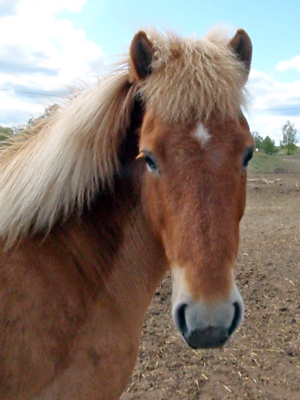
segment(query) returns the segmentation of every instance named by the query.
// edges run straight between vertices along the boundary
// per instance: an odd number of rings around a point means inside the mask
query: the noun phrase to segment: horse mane
[[[100,187],[111,186],[115,172],[118,167],[119,148],[129,126],[135,87],[129,83],[129,70],[125,67],[99,81],[97,85],[84,90],[71,100],[66,107],[60,110],[46,122],[39,133],[27,134],[14,138],[11,143],[3,146],[0,151],[0,236],[7,239],[9,245],[31,232],[35,233],[41,230],[49,230],[60,217],[66,218],[75,208],[79,211],[95,197]]]
[[[67,105],[50,117],[39,131],[29,135],[25,133],[0,149],[0,237],[6,241],[8,246],[30,233],[35,233],[43,230],[50,231],[59,218],[66,218],[75,210],[80,213],[84,206],[89,204],[104,187],[113,187],[115,174],[118,170],[121,144],[131,123],[131,117],[137,92],[151,110],[167,120],[176,123],[185,123],[189,118],[206,119],[217,110],[221,116],[235,116],[244,102],[245,73],[241,64],[235,57],[228,46],[228,40],[220,30],[211,31],[204,39],[184,39],[171,33],[163,35],[153,30],[148,33],[154,49],[152,72],[143,82],[134,82],[131,74],[129,57],[115,68],[95,85],[84,90],[72,98]]]

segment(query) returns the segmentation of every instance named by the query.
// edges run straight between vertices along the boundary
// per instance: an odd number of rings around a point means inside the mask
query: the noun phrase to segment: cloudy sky
[[[15,126],[26,123],[30,117],[40,115],[45,107],[55,102],[62,102],[68,88],[79,82],[92,82],[103,67],[114,60],[113,56],[125,53],[136,30],[142,27],[153,25],[162,30],[170,28],[187,36],[194,33],[200,36],[213,26],[221,23],[234,29],[241,27],[248,32],[253,42],[254,50],[252,69],[248,87],[250,93],[251,105],[247,114],[252,131],[258,131],[263,137],[270,135],[278,145],[282,135],[281,128],[287,120],[291,121],[298,130],[300,140],[300,0],[262,0],[258,2],[247,0],[155,0],[147,1],[121,0],[0,0],[0,126]]]

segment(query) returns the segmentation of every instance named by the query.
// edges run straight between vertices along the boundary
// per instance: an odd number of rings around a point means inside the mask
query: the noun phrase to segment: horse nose
[[[222,304],[212,309],[204,305],[192,303],[188,304],[186,303],[179,305],[175,311],[174,316],[175,322],[184,339],[189,346],[195,349],[217,348],[222,347],[231,335],[241,323],[243,318],[243,301],[240,299],[230,304]]]

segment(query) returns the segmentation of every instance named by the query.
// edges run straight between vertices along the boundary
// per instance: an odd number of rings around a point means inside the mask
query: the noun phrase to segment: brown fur
[[[218,300],[228,294],[233,278],[231,272],[237,254],[239,238],[239,223],[244,211],[246,183],[246,171],[241,172],[241,161],[243,149],[253,146],[253,141],[246,121],[242,115],[236,120],[229,120],[220,124],[211,121],[207,126],[213,138],[207,149],[202,149],[199,143],[191,138],[193,128],[172,130],[149,112],[144,119],[140,147],[149,149],[161,161],[162,179],[148,179],[147,195],[156,198],[155,208],[150,211],[154,218],[153,224],[162,236],[169,265],[181,265],[186,267],[187,280],[190,284],[194,297]],[[163,218],[158,225],[157,215],[163,215]],[[199,217],[199,224],[195,223],[195,216]],[[199,267],[195,269],[195,261]]]
[[[0,352],[0,377],[1,399],[19,400],[46,399],[117,399],[129,378],[136,359],[144,315],[153,292],[161,279],[166,268],[162,248],[152,236],[142,216],[141,203],[135,195],[131,201],[125,201],[128,191],[132,193],[137,189],[129,181],[116,191],[112,201],[111,195],[101,201],[101,209],[97,201],[91,214],[86,212],[81,221],[71,220],[62,227],[54,229],[44,241],[42,236],[25,241],[16,248],[1,254],[0,296],[1,301]]]
[[[247,70],[223,37],[214,33],[201,40],[184,39],[169,35],[165,37],[153,32],[145,42],[151,67],[138,62],[141,47],[132,45],[131,58],[123,70],[113,73],[94,88],[88,89],[50,119],[41,132],[4,148],[0,154],[0,235],[3,239],[0,256],[0,391],[2,400],[117,400],[129,380],[137,355],[144,316],[155,289],[168,267],[178,263],[186,272],[186,277],[191,295],[210,304],[227,297],[233,278],[233,266],[238,247],[239,223],[244,211],[246,173],[242,167],[244,150],[253,145],[248,126],[240,110]],[[151,150],[159,165],[160,174],[150,174],[142,159],[136,160],[139,150]],[[191,135],[202,121],[212,137],[205,148]],[[136,68],[127,69],[131,62]]]

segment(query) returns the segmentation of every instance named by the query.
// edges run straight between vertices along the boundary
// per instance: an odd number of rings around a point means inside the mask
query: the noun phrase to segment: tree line
[[[0,145],[2,143],[1,142],[7,140],[9,137],[17,135],[22,133],[22,131],[27,130],[25,131],[34,133],[37,129],[37,131],[40,130],[41,124],[52,116],[58,111],[59,107],[56,103],[46,108],[43,114],[36,118],[30,118],[27,123],[27,124],[22,127],[5,127],[0,125]]]
[[[251,133],[255,141],[255,146],[258,151],[262,151],[266,153],[271,155],[278,154],[284,154],[289,155],[300,152],[300,150],[296,143],[297,143],[297,137],[296,139],[297,130],[291,122],[287,120],[287,123],[283,125],[282,130],[282,139],[280,142],[280,146],[276,146],[274,141],[268,135],[263,139],[259,132],[255,131]]]

